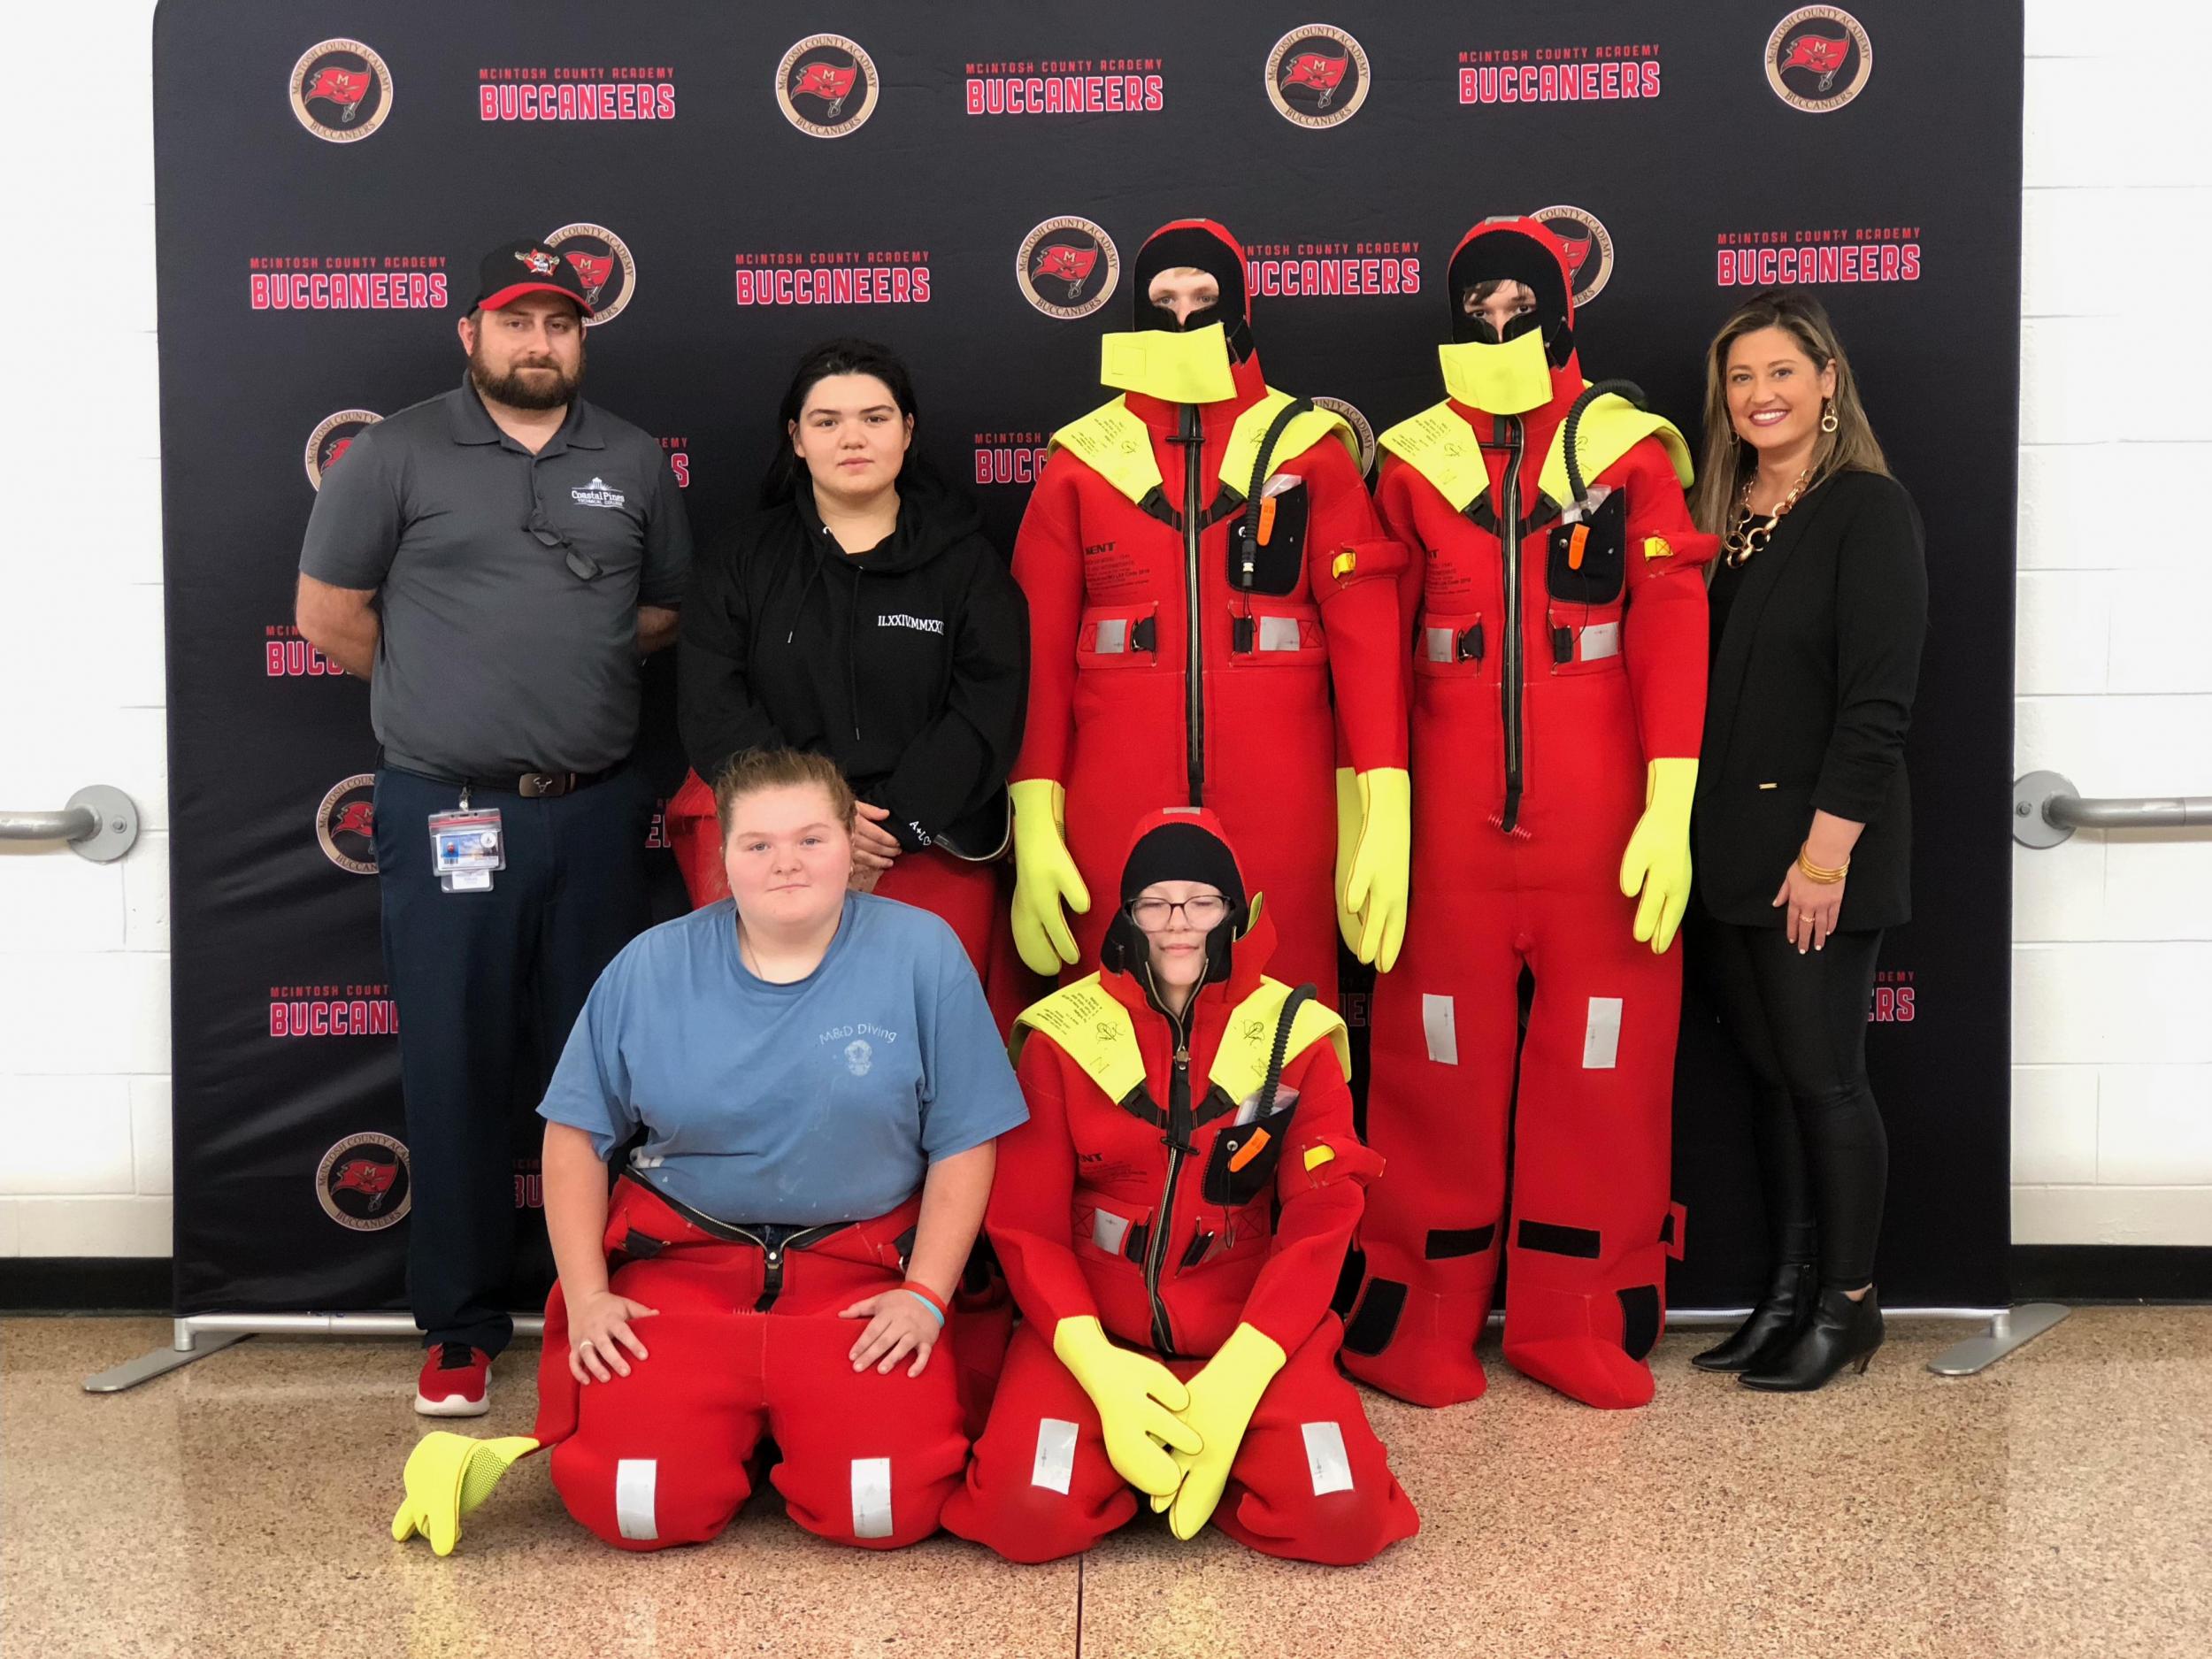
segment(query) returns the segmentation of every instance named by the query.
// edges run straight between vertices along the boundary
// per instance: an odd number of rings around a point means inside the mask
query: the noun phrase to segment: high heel
[[[1811,1315],[1817,1291],[1816,1271],[1810,1263],[1784,1263],[1778,1265],[1770,1286],[1743,1323],[1723,1342],[1691,1357],[1693,1366],[1712,1372],[1740,1372],[1757,1369],[1778,1355],[1801,1332]]]
[[[1876,1291],[1871,1286],[1855,1301],[1839,1287],[1822,1286],[1810,1319],[1795,1340],[1767,1364],[1740,1376],[1740,1386],[1769,1392],[1799,1392],[1820,1389],[1847,1364],[1862,1375],[1885,1337],[1884,1322]]]

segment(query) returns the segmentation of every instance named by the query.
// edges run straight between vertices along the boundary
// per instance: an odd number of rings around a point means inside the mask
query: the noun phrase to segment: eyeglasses
[[[534,497],[533,509],[523,527],[545,548],[564,549],[564,561],[569,570],[581,580],[590,581],[603,574],[603,569],[594,559],[573,546],[567,536],[549,521],[542,503]]]
[[[1219,924],[1228,913],[1229,901],[1219,894],[1199,895],[1178,902],[1158,898],[1145,898],[1133,901],[1127,908],[1127,913],[1140,929],[1148,933],[1167,931],[1176,913],[1179,911],[1187,926],[1200,931],[1210,931]]]

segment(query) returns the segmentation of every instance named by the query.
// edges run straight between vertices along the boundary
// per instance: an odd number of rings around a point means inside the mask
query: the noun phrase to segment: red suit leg
[[[1137,1511],[1137,1496],[1107,1459],[1097,1412],[1088,1397],[1034,1327],[1025,1323],[1014,1332],[987,1428],[976,1447],[964,1485],[946,1503],[942,1518],[946,1531],[988,1547],[1008,1559],[1026,1563],[1049,1561],[1081,1552],[1127,1522]]]
[[[856,1373],[848,1356],[863,1322],[819,1314],[766,1316],[765,1356],[770,1430],[783,1455],[771,1476],[797,1525],[833,1541],[874,1548],[901,1548],[936,1532],[946,1498],[957,1487],[966,1458],[955,1368],[940,1350],[920,1378],[909,1378],[905,1363],[886,1376],[872,1367]]]
[[[761,1344],[767,1316],[730,1314],[728,1295],[718,1274],[641,1261],[618,1271],[612,1287],[659,1310],[638,1326],[650,1357],[632,1363],[631,1375],[583,1387],[575,1397],[575,1432],[550,1450],[552,1482],[575,1520],[616,1548],[641,1551],[711,1540],[724,1529],[751,1490],[746,1467],[765,1424]],[[565,1324],[558,1333],[549,1332],[547,1363],[558,1363],[566,1349]]]
[[[1541,895],[1539,940],[1531,958],[1537,990],[1522,1058],[1515,1141],[1513,1210],[1504,1356],[1517,1369],[1593,1407],[1636,1407],[1650,1400],[1654,1386],[1645,1358],[1663,1329],[1669,1206],[1672,1067],[1680,998],[1680,951],[1656,956],[1630,933],[1634,902],[1613,892]]]
[[[1438,1407],[1479,1398],[1486,1384],[1475,1348],[1491,1307],[1502,1247],[1517,1015],[1519,911],[1515,895],[1493,886],[1498,870],[1477,867],[1471,838],[1495,833],[1465,819],[1462,789],[1447,786],[1415,790],[1414,889],[1403,951],[1393,972],[1379,977],[1373,998],[1367,1141],[1386,1160],[1386,1174],[1370,1188],[1358,1236],[1367,1279],[1345,1335],[1345,1366],[1357,1378],[1412,1403]]]
[[[1369,1425],[1360,1397],[1334,1367],[1340,1327],[1328,1317],[1271,1381],[1242,1439],[1213,1523],[1248,1548],[1275,1556],[1339,1565],[1365,1563],[1394,1541],[1416,1534],[1419,1525],[1414,1508],[1389,1469],[1386,1449]]]
[[[966,862],[933,849],[902,853],[876,883],[875,895],[926,910],[946,922],[959,938],[980,981],[988,971],[998,898],[995,865]]]
[[[711,787],[692,771],[663,811],[663,828],[695,910],[730,895],[723,859],[719,826]]]

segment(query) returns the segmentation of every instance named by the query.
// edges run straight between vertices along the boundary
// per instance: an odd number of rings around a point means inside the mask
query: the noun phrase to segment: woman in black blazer
[[[1777,1260],[1771,1286],[1740,1329],[1693,1363],[1768,1391],[1817,1389],[1848,1363],[1862,1371],[1884,1334],[1871,1275],[1886,1181],[1886,1140],[1864,1066],[1864,1033],[1882,931],[1909,918],[1909,791],[1902,757],[1925,630],[1927,596],[1921,523],[1909,495],[1887,472],[1840,345],[1819,302],[1792,290],[1769,290],[1747,302],[1724,326],[1709,352],[1704,465],[1695,509],[1699,526],[1724,538],[1710,585],[1712,662],[1693,830],[1701,907],[1694,942],[1725,1025],[1760,1084],[1754,1129]]]

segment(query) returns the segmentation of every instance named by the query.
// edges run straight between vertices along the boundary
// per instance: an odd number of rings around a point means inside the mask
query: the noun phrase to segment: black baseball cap
[[[580,275],[571,263],[558,252],[534,240],[522,240],[503,244],[485,256],[480,266],[478,294],[470,310],[499,309],[524,295],[535,292],[556,293],[570,299],[586,318],[593,315]]]

